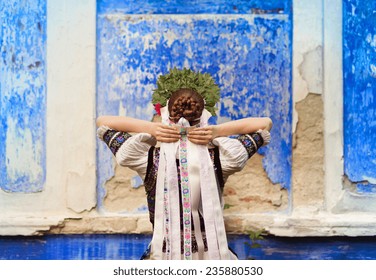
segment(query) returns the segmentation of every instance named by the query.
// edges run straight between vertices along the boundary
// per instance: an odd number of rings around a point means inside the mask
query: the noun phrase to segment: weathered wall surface
[[[254,115],[265,115],[273,118],[272,144],[249,160],[245,169],[229,178],[224,190],[226,230],[235,234],[262,227],[272,234],[284,236],[376,235],[374,172],[375,86],[374,56],[375,52],[374,5],[373,1],[309,0],[293,1],[214,1],[198,1],[193,5],[180,1],[134,1],[56,0],[20,2],[7,0],[0,3],[0,13],[6,24],[0,26],[0,231],[1,235],[61,233],[142,233],[151,231],[141,179],[133,171],[116,165],[112,156],[103,143],[96,142],[94,117],[104,114],[126,115],[151,120],[153,113],[150,98],[157,76],[174,66],[184,66],[212,73],[222,90],[222,101],[218,106],[217,122]]]
[[[376,1],[363,1],[349,0],[344,2],[344,113],[344,152],[345,160],[344,164],[346,177],[353,185],[355,193],[363,194],[361,193],[369,194],[376,193],[376,145],[376,28],[375,21]]]
[[[292,190],[294,208],[303,207],[313,207],[318,210],[323,208],[324,196],[324,152],[323,129],[323,104],[321,95],[315,94],[309,94],[306,98],[296,104],[296,109],[298,113],[299,119],[295,133],[293,155],[293,192]]]
[[[309,93],[321,94],[323,90],[322,87],[322,78],[323,74],[322,67],[322,62],[323,58],[322,53],[323,44],[322,40],[323,34],[323,0],[303,0],[301,1],[294,1],[293,24],[293,76],[293,96],[294,104],[306,98]],[[295,107],[294,106],[293,119],[293,131],[296,132],[296,127],[299,117]]]
[[[36,1],[10,1],[0,2],[1,23],[0,28],[0,168],[0,235],[29,235],[44,231],[68,218],[77,217],[83,212],[91,210],[96,205],[95,184],[95,67],[95,2],[90,0],[78,1],[71,0],[63,1],[56,0]]]
[[[305,1],[294,1],[294,28],[293,73],[294,71],[293,88],[294,109],[293,118],[293,152],[292,171],[293,175],[292,186],[292,202],[294,210],[309,207],[309,211],[322,209],[324,202],[324,158],[323,103],[321,94],[323,93],[323,57],[322,53],[323,45],[323,1],[319,0]]]
[[[9,192],[25,192],[29,193],[41,191],[44,187],[46,172],[45,145],[46,109],[46,1],[29,1],[20,6],[16,1],[0,1],[0,16],[1,20],[0,31],[0,134],[0,189]]]
[[[97,114],[125,115],[150,120],[154,111],[150,103],[152,91],[158,75],[165,73],[172,67],[188,67],[199,71],[211,73],[221,88],[221,101],[218,107],[218,117],[215,121],[219,122],[251,116],[270,116],[273,120],[272,143],[261,151],[262,156],[255,157],[243,172],[230,178],[226,192],[226,198],[231,206],[228,211],[243,213],[251,209],[266,210],[286,209],[288,205],[288,193],[291,183],[291,39],[291,19],[288,1],[280,1],[275,8],[270,8],[268,3],[257,3],[260,10],[252,10],[242,1],[233,1],[237,9],[219,10],[209,3],[198,4],[190,15],[183,9],[185,4],[173,4],[163,7],[151,5],[146,11],[144,5],[140,8],[113,1],[100,1],[98,9],[98,95]],[[112,156],[103,143],[98,143],[98,183],[99,203],[107,212],[116,209],[110,202],[131,194],[140,197],[130,184],[131,178],[115,174],[115,178],[108,181],[113,175]],[[119,211],[131,213],[146,211],[143,197],[135,208],[131,208],[127,201],[133,198],[124,198],[125,206]]]
[[[375,101],[376,89],[375,61],[376,39],[375,16],[376,3],[372,1],[358,1],[348,0],[343,2],[343,117],[343,170],[342,174],[343,189],[337,192],[340,197],[333,205],[333,212],[338,213],[365,212],[373,213],[376,209],[376,199],[375,195],[376,183],[375,147],[376,124]]]

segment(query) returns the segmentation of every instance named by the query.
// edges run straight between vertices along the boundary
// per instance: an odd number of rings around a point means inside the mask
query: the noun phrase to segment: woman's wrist
[[[149,122],[146,127],[146,131],[144,132],[148,133],[154,137],[156,137],[156,133],[158,125],[158,123],[150,122]]]
[[[218,137],[224,137],[228,135],[224,135],[224,132],[221,125],[213,125],[213,127],[212,131],[213,135],[212,140]]]
[[[216,136],[212,139],[219,137],[227,137],[233,134],[233,127],[228,123],[221,123],[223,124],[214,125],[213,130],[213,134]]]

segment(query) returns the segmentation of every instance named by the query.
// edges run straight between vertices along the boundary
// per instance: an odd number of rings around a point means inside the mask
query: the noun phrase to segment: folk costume
[[[162,123],[170,125],[177,125],[181,132],[181,137],[179,141],[172,143],[161,143],[159,148],[155,138],[149,134],[143,132],[133,136],[126,132],[120,132],[105,126],[98,127],[98,137],[106,143],[115,156],[118,163],[134,170],[143,178],[148,204],[150,221],[153,226],[153,237],[148,249],[141,259],[182,259],[186,260],[197,259],[237,259],[236,255],[229,249],[226,234],[223,216],[223,202],[222,198],[223,188],[228,176],[242,169],[245,165],[247,160],[262,146],[270,143],[270,135],[268,131],[260,131],[235,138],[221,137],[215,138],[209,146],[195,144],[187,140],[186,130],[191,128],[189,122],[183,117],[175,124],[170,121],[169,114],[167,107],[169,98],[173,92],[181,88],[189,88],[194,90],[205,99],[205,108],[196,127],[204,127],[208,125],[208,119],[215,114],[214,105],[219,101],[219,89],[210,75],[198,73],[187,69],[179,70],[173,69],[168,75],[160,76],[157,83],[158,87],[154,92],[152,101],[155,106],[161,106]]]

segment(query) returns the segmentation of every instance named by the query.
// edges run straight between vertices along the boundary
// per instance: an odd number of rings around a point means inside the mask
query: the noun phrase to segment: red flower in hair
[[[160,117],[161,115],[161,107],[162,107],[160,103],[156,103],[158,104],[154,104],[154,108],[156,112]]]

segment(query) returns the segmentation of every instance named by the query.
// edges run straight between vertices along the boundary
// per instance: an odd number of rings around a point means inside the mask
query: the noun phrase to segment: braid
[[[204,108],[204,101],[202,97],[196,92],[190,89],[179,89],[172,94],[170,98],[168,108],[171,119],[176,123],[182,116],[190,122],[194,121],[200,117]]]

